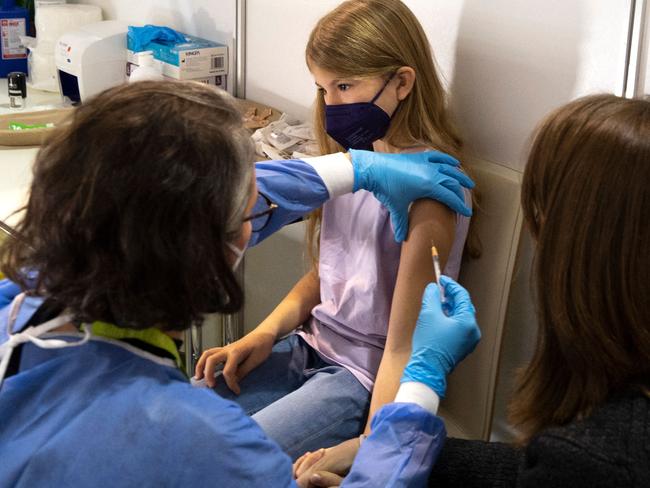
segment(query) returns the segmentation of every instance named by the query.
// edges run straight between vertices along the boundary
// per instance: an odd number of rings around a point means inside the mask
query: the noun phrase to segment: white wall
[[[596,92],[622,93],[630,0],[529,0],[525,2],[518,0],[405,0],[424,26],[451,96],[451,107],[471,153],[479,158],[493,161],[522,172],[530,134],[543,116],[553,108],[581,95]],[[304,62],[304,47],[315,21],[337,4],[339,0],[284,0],[280,1],[248,0],[247,25],[247,97],[308,119],[315,90]],[[511,389],[513,370],[528,359],[535,335],[535,324],[529,290],[530,277],[529,270],[533,249],[531,241],[524,237],[519,250],[520,262],[514,278],[506,326],[493,432],[495,438],[509,438],[510,434],[505,417],[505,406]],[[246,311],[247,326],[254,326],[287,291],[302,271],[300,231],[283,232],[248,254],[246,284],[256,292],[250,295]],[[276,275],[277,262],[282,262],[282,276]],[[293,266],[286,260],[293,256]],[[264,274],[267,267],[274,272]]]
[[[309,117],[310,110],[315,94],[314,83],[305,64],[304,51],[310,33],[317,20],[341,2],[337,0],[284,0],[271,2],[264,0],[247,0],[247,30],[246,97],[250,99],[271,105],[305,119]]]
[[[236,0],[220,0],[216,1],[202,0],[72,0],[67,3],[93,4],[101,7],[105,20],[121,20],[137,25],[150,24],[167,26],[187,34],[193,35],[224,44],[229,47],[229,58],[230,74],[228,78],[228,91],[232,92],[233,83],[231,82],[234,72],[234,44],[236,9]]]

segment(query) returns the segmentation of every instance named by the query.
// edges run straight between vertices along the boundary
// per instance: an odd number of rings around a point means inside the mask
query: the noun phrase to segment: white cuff
[[[394,401],[397,403],[414,403],[420,406],[435,415],[437,413],[439,402],[439,396],[430,388],[422,383],[414,382],[405,382],[400,384],[400,386]]]
[[[323,181],[328,191],[330,198],[332,198],[352,192],[354,183],[354,174],[351,162],[344,153],[337,153],[316,157],[304,158],[303,161],[312,166]]]

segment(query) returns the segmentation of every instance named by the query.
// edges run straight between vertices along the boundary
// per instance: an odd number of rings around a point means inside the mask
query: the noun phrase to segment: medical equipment
[[[461,285],[444,275],[440,280],[446,291],[448,298],[448,307],[442,305],[438,285],[430,284],[425,288],[421,308],[413,335],[411,357],[402,375],[401,383],[412,382],[421,383],[428,386],[443,399],[447,388],[447,377],[464,358],[474,350],[481,337],[481,333],[476,320],[476,312],[468,292]]]
[[[432,244],[431,248],[434,271],[434,278],[440,290],[441,303],[444,303],[445,301],[444,287],[441,285],[440,281],[441,273],[439,257],[436,247]]]
[[[96,5],[64,4],[65,3],[55,4],[49,3],[40,5],[36,9],[34,22],[36,28],[38,47],[41,51],[46,52],[53,55],[59,39],[66,34],[87,25],[102,21],[102,9]]]
[[[256,154],[263,157],[267,157],[273,160],[286,159],[300,159],[319,155],[320,151],[310,123],[303,123],[284,112],[278,120],[264,123],[262,128],[258,129],[252,136],[255,146]]]
[[[157,39],[152,33],[153,39],[144,38],[149,32],[142,30],[148,28],[160,30],[161,34],[168,33],[171,29],[155,26],[146,26],[142,28],[131,27],[127,39],[127,59],[130,65],[137,65],[136,53],[140,51],[152,51],[154,59],[160,63],[163,75],[169,78],[181,80],[192,80],[220,86],[225,89],[224,79],[228,72],[228,65],[227,46],[215,42],[174,31],[183,41],[170,40],[167,36]]]
[[[18,71],[23,72],[27,72],[27,51],[20,38],[26,35],[29,24],[29,15],[27,9],[15,6],[15,0],[4,0],[0,6],[0,77],[6,77],[8,73]]]
[[[8,74],[8,94],[11,108],[24,108],[27,94],[26,81],[26,75],[22,72],[12,72]]]
[[[154,60],[153,53],[152,51],[143,51],[135,54],[137,61],[137,66],[133,69],[131,71],[129,78],[129,83],[148,80],[155,81],[163,80],[162,70],[160,64]]]
[[[23,242],[22,238],[19,235],[13,228],[1,220],[0,221],[0,231],[1,231],[12,238],[13,238],[19,241]]]
[[[84,26],[61,37],[56,45],[55,56],[59,85],[62,96],[75,103],[79,103],[104,90],[126,82],[126,41],[127,25],[118,21],[103,21]]]
[[[95,5],[80,5],[76,4],[68,5],[63,1],[54,0],[46,2],[37,2],[34,22],[38,38],[30,37],[23,37],[23,43],[29,50],[28,60],[29,80],[30,88],[53,92],[59,92],[59,86],[55,58],[55,50],[59,38],[68,33],[85,25],[102,21],[102,9]]]

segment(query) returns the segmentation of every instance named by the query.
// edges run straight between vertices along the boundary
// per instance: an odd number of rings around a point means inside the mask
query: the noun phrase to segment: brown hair
[[[155,326],[169,330],[181,330],[201,321],[204,313],[237,311],[243,303],[243,293],[231,269],[226,243],[239,237],[243,213],[249,197],[252,173],[250,137],[242,126],[241,117],[228,95],[200,83],[142,82],[106,90],[75,110],[69,123],[58,130],[37,155],[32,186],[24,217],[17,229],[28,245],[9,239],[0,247],[0,268],[12,279],[28,287],[23,270],[38,270],[37,290],[71,310],[79,321],[104,320],[123,327],[139,329]]]
[[[409,66],[416,71],[415,83],[409,96],[399,104],[384,140],[394,147],[428,146],[437,149],[460,159],[462,142],[451,120],[447,107],[447,96],[436,70],[429,42],[423,29],[415,16],[404,3],[398,0],[347,0],[320,19],[311,33],[306,49],[306,60],[308,65],[313,65],[341,76],[354,78],[387,77],[403,66]],[[322,153],[326,154],[348,149],[340,146],[325,132],[324,95],[319,91],[316,98],[314,117],[314,129]],[[319,212],[309,221],[308,242],[310,252],[316,249],[320,216]]]
[[[624,99],[611,95],[598,95],[577,100],[555,111],[543,123],[534,140],[523,179],[522,202],[526,220],[537,243],[535,263],[535,289],[539,315],[538,339],[533,358],[520,376],[511,408],[511,419],[521,430],[524,441],[546,427],[563,424],[587,415],[609,397],[633,387],[648,388],[650,375],[650,187],[650,101]]]

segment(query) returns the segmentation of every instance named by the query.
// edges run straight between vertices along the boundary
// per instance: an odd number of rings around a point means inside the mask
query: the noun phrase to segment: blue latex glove
[[[423,303],[412,340],[412,351],[410,359],[404,371],[401,382],[418,382],[427,385],[443,399],[446,389],[446,377],[460,361],[473,351],[481,336],[475,315],[475,310],[468,292],[461,286],[450,278],[442,276],[440,281],[445,291],[445,305],[441,303],[440,291],[437,285],[433,283],[428,285],[424,292]]]
[[[186,42],[186,38],[180,33],[168,27],[151,25],[146,25],[143,27],[128,26],[128,37],[132,43],[131,46],[134,52],[138,52],[146,50],[148,44],[153,41],[163,41],[171,43],[182,43]]]
[[[470,217],[472,213],[465,203],[462,187],[473,188],[474,184],[472,180],[458,169],[459,163],[455,158],[437,151],[403,154],[389,154],[350,149],[350,153],[354,174],[354,191],[361,189],[369,191],[389,210],[396,241],[401,242],[406,238],[408,231],[408,207],[415,199],[426,198],[438,201],[458,213]]]
[[[13,300],[21,291],[20,287],[16,284],[8,279],[0,280],[0,309],[6,306],[13,301]]]

